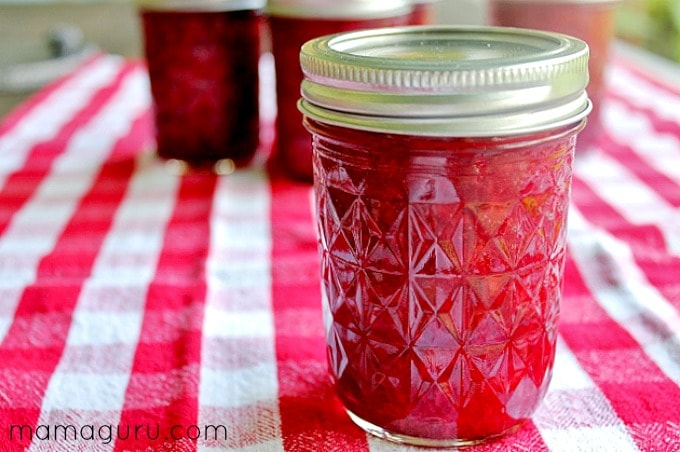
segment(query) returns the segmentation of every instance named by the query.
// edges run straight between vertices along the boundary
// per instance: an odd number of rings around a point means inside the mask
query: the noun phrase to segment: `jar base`
[[[236,171],[238,166],[232,159],[226,158],[213,161],[198,162],[172,158],[161,158],[167,171],[171,174],[179,176],[182,176],[193,170],[203,170],[211,172],[219,176],[224,176],[229,175]]]
[[[523,423],[515,425],[504,431],[497,434],[478,439],[453,438],[449,439],[439,439],[416,437],[402,434],[389,431],[365,420],[355,414],[349,410],[346,410],[350,418],[355,424],[368,433],[379,438],[395,443],[423,447],[443,448],[458,447],[468,447],[477,445],[497,439],[513,433],[519,430]]]

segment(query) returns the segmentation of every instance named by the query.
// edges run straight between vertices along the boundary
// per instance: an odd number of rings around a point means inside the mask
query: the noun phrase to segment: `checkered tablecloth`
[[[154,157],[147,74],[140,63],[100,54],[67,78],[41,91],[0,122],[0,451],[188,451],[192,450],[293,451],[366,451],[409,450],[369,437],[351,423],[333,394],[326,373],[317,255],[309,186],[277,178],[259,166],[222,177],[199,171],[179,176]],[[550,391],[535,418],[516,434],[473,450],[484,451],[680,451],[680,89],[658,81],[643,67],[618,55],[609,66],[609,90],[604,110],[606,134],[597,148],[578,156],[574,181],[565,294],[562,306],[558,352]]]

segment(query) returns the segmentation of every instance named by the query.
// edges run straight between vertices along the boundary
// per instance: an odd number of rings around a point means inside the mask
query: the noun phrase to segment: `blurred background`
[[[40,85],[56,73],[66,71],[96,49],[133,58],[141,57],[142,51],[138,18],[132,0],[0,0],[0,118]],[[680,62],[680,0],[621,0],[616,11],[616,35],[619,40],[650,51],[668,60]],[[453,24],[481,24],[487,22],[487,0],[441,0],[437,5],[437,22]],[[56,65],[41,64],[55,55],[69,56]]]

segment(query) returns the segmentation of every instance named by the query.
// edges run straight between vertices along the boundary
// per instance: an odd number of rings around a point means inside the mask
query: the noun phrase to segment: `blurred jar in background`
[[[305,42],[316,37],[332,33],[362,29],[404,25],[409,23],[412,8],[410,0],[269,0],[266,9],[270,27],[271,39],[271,46],[275,64],[277,104],[276,137],[277,142],[273,164],[281,168],[291,177],[312,182],[312,150],[310,133],[302,126],[302,116],[297,107],[303,75],[299,63],[300,49]]]
[[[163,158],[181,160],[194,167],[226,160],[237,167],[249,164],[259,145],[259,116],[258,71],[263,0],[139,0],[137,4],[143,30],[145,54],[148,66],[155,120],[158,155]]]
[[[430,25],[436,23],[436,17],[435,5],[440,0],[412,0],[413,9],[412,10],[410,24],[413,25]]]
[[[579,136],[578,151],[582,152],[596,144],[601,130],[601,107],[605,91],[604,72],[609,52],[610,43],[614,35],[614,19],[615,7],[619,3],[615,0],[489,0],[490,22],[495,25],[539,29],[562,33],[579,38],[587,42],[590,48],[590,57],[588,65],[590,80],[587,88],[588,94],[594,106],[586,127]]]

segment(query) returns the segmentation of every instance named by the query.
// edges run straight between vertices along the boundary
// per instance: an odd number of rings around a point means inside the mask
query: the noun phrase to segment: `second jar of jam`
[[[591,106],[586,94],[588,49],[584,42],[563,35],[507,28],[404,27],[322,36],[303,45],[300,59],[305,77],[299,107],[313,139],[314,190],[323,286],[322,294],[330,373],[339,397],[354,422],[372,434],[394,441],[427,446],[457,446],[474,444],[515,431],[533,414],[545,394],[552,374],[564,270],[567,216],[575,141]]]
[[[410,25],[431,25],[437,23],[436,16],[437,12],[436,9],[436,5],[440,0],[412,0],[412,7],[411,18],[409,22]]]
[[[411,4],[409,0],[269,0],[266,10],[270,27],[272,52],[274,56],[276,76],[277,113],[276,126],[277,145],[274,164],[285,170],[288,175],[298,179],[312,181],[311,144],[309,135],[302,126],[302,118],[296,107],[302,75],[298,61],[300,47],[308,40],[323,35],[338,32],[369,28],[405,25],[410,21]]]
[[[593,103],[593,109],[586,127],[580,136],[578,152],[582,152],[597,144],[601,130],[601,108],[605,94],[605,69],[609,54],[610,45],[614,35],[615,10],[620,0],[489,0],[490,23],[494,25],[512,27],[539,29],[567,34],[582,39],[589,45],[590,51],[589,67],[590,81],[586,91]]]
[[[265,0],[138,0],[138,7],[143,29],[145,55],[149,72],[155,120],[158,155],[163,158],[179,160],[197,166],[228,160],[237,166],[249,163],[258,149],[259,141],[259,115],[258,72],[260,53],[261,10]]]

